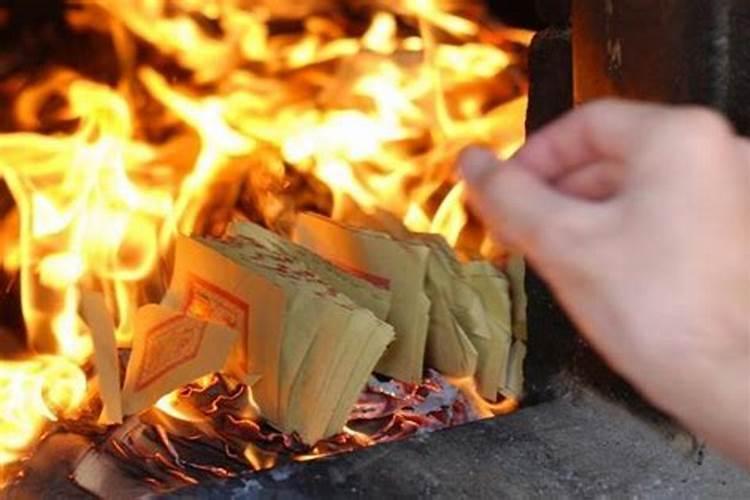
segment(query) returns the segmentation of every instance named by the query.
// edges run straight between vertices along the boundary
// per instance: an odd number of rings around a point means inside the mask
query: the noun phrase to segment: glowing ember
[[[0,363],[0,466],[20,459],[52,420],[73,416],[97,392],[87,379],[92,349],[88,328],[78,315],[81,290],[103,291],[115,322],[120,348],[129,347],[134,310],[144,302],[159,302],[171,268],[171,247],[175,233],[221,233],[234,217],[249,217],[283,232],[298,209],[313,209],[343,220],[385,211],[414,231],[438,232],[465,255],[497,255],[463,206],[463,188],[451,170],[454,157],[466,144],[484,142],[506,156],[521,144],[526,103],[522,56],[529,34],[482,23],[482,9],[473,1],[405,0],[395,2],[361,1],[252,2],[248,8],[239,0],[100,0],[83,3],[68,14],[68,22],[77,32],[96,32],[106,41],[99,53],[80,56],[115,60],[119,76],[114,84],[95,81],[74,69],[51,65],[41,77],[17,76],[0,83],[1,93],[13,96],[13,133],[0,134],[0,173],[17,205],[0,222],[0,253],[5,274],[19,280],[28,349]],[[174,470],[191,477],[181,464],[179,439],[203,439],[255,469],[269,468],[281,452],[301,459],[392,440],[424,428],[439,428],[469,420],[465,396],[441,401],[452,389],[436,374],[419,387],[372,382],[341,436],[310,449],[257,423],[246,387],[210,378],[163,399],[149,414],[157,434],[150,437],[166,448]],[[488,406],[476,393],[472,380],[458,383],[481,416],[513,410],[514,401]],[[152,452],[122,446],[119,453],[153,457]],[[197,406],[190,402],[209,392],[213,396]],[[231,469],[214,469],[208,472],[219,477]]]
[[[372,378],[350,416],[348,424],[340,434],[310,447],[301,442],[297,437],[281,434],[254,419],[246,387],[219,376],[207,378],[188,386],[164,399],[155,409],[129,421],[112,437],[107,446],[118,459],[128,464],[141,464],[139,475],[155,482],[157,491],[167,491],[175,487],[175,476],[180,485],[194,484],[207,479],[233,477],[245,471],[248,465],[254,470],[263,470],[288,461],[305,461],[404,438],[415,433],[441,429],[469,422],[477,418],[467,398],[437,373],[431,371],[421,385],[392,381],[382,382]]]

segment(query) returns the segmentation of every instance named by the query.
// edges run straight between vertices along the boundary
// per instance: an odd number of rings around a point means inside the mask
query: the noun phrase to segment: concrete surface
[[[626,409],[586,392],[527,408],[510,416],[468,425],[400,442],[306,464],[296,464],[269,472],[227,482],[211,484],[178,492],[172,498],[351,498],[599,498],[750,498],[750,475],[727,464],[712,453],[703,451],[683,433],[668,436],[642,419],[633,417]]]

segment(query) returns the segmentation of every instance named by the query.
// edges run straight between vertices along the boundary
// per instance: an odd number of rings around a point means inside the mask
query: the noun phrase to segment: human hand
[[[750,468],[750,142],[738,137],[721,116],[698,108],[677,108],[604,100],[580,108],[532,136],[512,160],[501,162],[490,152],[472,147],[458,160],[469,188],[469,199],[495,236],[524,252],[531,263],[546,280],[583,333],[613,366],[649,399],[718,449]]]

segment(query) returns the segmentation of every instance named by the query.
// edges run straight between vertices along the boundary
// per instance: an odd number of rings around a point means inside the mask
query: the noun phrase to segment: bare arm
[[[676,108],[611,101],[586,105],[533,136],[513,159],[502,164],[489,152],[474,147],[463,154],[460,163],[470,189],[470,200],[496,236],[523,251],[549,284],[584,334],[614,367],[655,404],[678,419],[707,442],[750,468],[750,143],[736,135],[720,116],[698,108]]]

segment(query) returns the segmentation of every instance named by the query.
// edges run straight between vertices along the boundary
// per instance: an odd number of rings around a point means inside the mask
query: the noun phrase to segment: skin
[[[709,444],[750,469],[750,143],[736,135],[725,119],[705,109],[669,107],[605,100],[582,107],[533,135],[511,161],[501,162],[490,151],[469,147],[458,160],[469,189],[469,200],[497,239],[523,252],[551,288],[586,337],[604,357],[652,403],[677,419]]]

